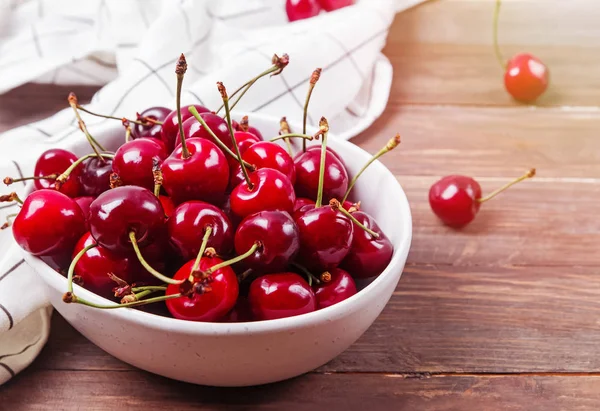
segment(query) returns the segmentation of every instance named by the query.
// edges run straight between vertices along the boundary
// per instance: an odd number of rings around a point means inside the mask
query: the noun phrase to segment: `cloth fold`
[[[322,115],[328,117],[333,134],[348,139],[365,130],[383,112],[388,99],[392,77],[392,65],[381,52],[394,14],[423,0],[362,0],[355,5],[288,25],[283,0],[0,0],[0,94],[28,82],[105,85],[94,96],[89,106],[92,111],[123,117],[135,118],[135,113],[153,105],[174,107],[175,83],[175,62],[182,51],[186,56],[189,68],[184,81],[183,104],[197,103],[213,108],[221,104],[215,82],[222,81],[231,90],[268,68],[273,54],[289,53],[291,62],[279,76],[260,80],[235,109],[246,112],[261,112],[278,118],[285,115],[290,122],[299,122],[311,73],[318,66],[324,70],[312,96],[308,119],[310,124],[316,124]],[[43,288],[23,259],[9,229],[0,232],[0,249],[5,250],[0,260],[0,383],[5,382],[33,360],[48,337],[50,312]],[[71,149],[78,155],[84,154],[85,144],[69,107],[46,119],[16,128],[0,135],[0,177],[31,175],[37,157],[45,150],[55,147]],[[82,114],[91,133],[108,120]],[[0,222],[20,209],[14,204],[0,204]],[[16,183],[11,189],[24,189]]]

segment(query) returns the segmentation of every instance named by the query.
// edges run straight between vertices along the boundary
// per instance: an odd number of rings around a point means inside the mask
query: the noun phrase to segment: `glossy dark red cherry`
[[[337,10],[341,8],[349,6],[355,4],[356,0],[316,0],[319,4],[325,11],[329,12]]]
[[[133,124],[132,133],[133,138],[138,138],[149,137],[161,139],[162,125],[149,122],[145,125],[137,124]],[[139,113],[137,120],[145,119],[145,118],[162,122],[173,111],[165,107],[158,106],[149,108]]]
[[[192,321],[213,322],[221,320],[234,306],[238,297],[239,289],[237,278],[231,267],[227,266],[213,272],[207,285],[211,288],[203,293],[194,292],[189,296],[184,296],[165,301],[169,311],[175,318]],[[174,277],[175,280],[182,280],[187,279],[190,275],[194,264],[194,260],[192,260],[182,266],[177,272]],[[204,271],[222,262],[219,258],[202,257],[200,261],[199,270]],[[171,284],[167,287],[166,296],[180,293],[180,286]]]
[[[513,98],[519,101],[526,102],[530,102],[534,101],[544,93],[548,86],[549,80],[549,71],[543,62],[530,54],[522,53],[514,56],[508,61],[504,77],[504,81],[506,89]]]
[[[154,242],[155,238],[162,234],[165,224],[165,215],[161,204],[157,197],[149,190],[138,186],[122,186],[104,192],[90,204],[90,215],[89,219],[90,231],[95,240],[102,246],[113,252],[120,253],[131,253],[133,249],[129,236],[131,230],[135,233],[137,242],[141,248]]]
[[[171,152],[175,147],[177,138],[179,131],[179,126],[177,110],[172,110],[165,118],[161,130],[161,138],[165,145],[168,152]],[[198,105],[190,105],[181,107],[181,110],[182,124],[193,115],[188,110],[189,107],[194,106],[199,113],[209,112],[208,108]]]
[[[161,145],[153,139],[145,138],[140,138],[125,143],[116,151],[112,166],[113,172],[117,174],[124,185],[134,185],[153,190],[154,186],[153,166],[155,160],[160,164],[167,157],[167,153]]]
[[[176,208],[168,222],[168,230],[170,243],[177,252],[186,260],[191,260],[195,258],[199,251],[206,228],[211,226],[211,233],[208,241],[207,246],[214,248],[219,255],[226,255],[232,250],[233,246],[234,233],[233,228],[227,216],[220,209],[213,205],[202,201],[189,201],[181,204]]]
[[[319,4],[316,0],[286,0],[286,11],[288,18],[290,22],[310,18],[318,15],[321,10],[321,6]]]
[[[315,311],[317,307],[315,294],[305,280],[297,274],[289,272],[264,275],[254,280],[250,287],[248,298],[255,319],[260,320],[268,320],[291,317]]]
[[[12,225],[13,234],[16,241],[25,251],[37,256],[49,256],[59,254],[70,254],[76,243],[85,231],[85,219],[80,207],[73,199],[64,194],[52,189],[44,189],[32,192],[25,200],[22,207]]]
[[[480,201],[482,193],[479,183],[469,176],[451,175],[442,178],[430,187],[429,198],[430,205],[433,211],[446,225],[458,228],[470,223],[475,217],[479,210],[481,205]]]
[[[219,116],[210,112],[198,112],[210,129],[227,147],[232,148],[233,144],[231,138],[227,124],[225,120]],[[183,122],[184,134],[186,138],[204,138],[209,140],[214,143],[214,140],[208,131],[206,131],[200,122],[192,116]],[[176,146],[181,145],[181,138],[179,133],[177,133]]]
[[[296,180],[296,175],[294,161],[287,151],[280,146],[272,142],[266,141],[262,141],[251,145],[250,147],[246,149],[241,158],[256,168],[257,169],[264,168],[271,168],[279,171],[286,175],[293,185]]]
[[[320,161],[321,154],[320,150],[306,150],[308,151],[296,157],[295,163],[296,175],[296,182],[295,187],[297,195],[315,200],[317,196],[319,179]],[[334,155],[327,151],[326,155],[323,191],[323,201],[327,202],[333,198],[343,198],[348,187],[349,180],[347,172],[342,162]]]
[[[331,270],[339,265],[349,252],[353,237],[353,223],[344,215],[328,206],[309,209],[299,215],[296,220],[300,235],[300,251],[298,260],[310,270],[318,273]]]
[[[251,173],[249,177],[252,185],[252,190],[245,181],[238,185],[231,193],[231,209],[237,216],[242,217],[264,210],[278,210],[292,212],[296,198],[293,186],[286,175],[277,170],[267,168],[263,168]]]
[[[334,150],[328,146],[327,148],[326,146],[326,151],[331,154],[339,160],[344,166],[345,168],[345,163],[342,157]],[[320,145],[312,145],[308,147],[307,146],[306,152],[309,152],[314,151],[318,152],[320,157],[321,147]],[[294,161],[296,161],[298,157],[302,156],[303,152],[301,151],[294,156]]]
[[[66,150],[60,149],[49,149],[40,155],[35,165],[34,176],[39,177],[52,175],[57,176],[67,170],[77,159],[76,155]],[[81,192],[81,186],[79,182],[78,177],[81,171],[81,166],[77,166],[69,176],[65,183],[60,187],[59,191],[72,198],[77,197]],[[55,179],[38,179],[34,181],[34,186],[37,190],[44,189],[55,189]]]
[[[261,246],[249,257],[243,260],[244,268],[250,268],[262,273],[270,273],[285,270],[298,253],[300,244],[298,229],[293,219],[287,212],[279,211],[262,211],[248,216],[240,223],[235,234],[235,249],[237,254],[241,255],[251,248],[255,241],[261,241]]]
[[[335,268],[329,271],[331,278],[328,282],[322,282],[319,284],[313,284],[313,289],[315,293],[317,301],[317,309],[322,309],[338,303],[356,294],[357,290],[356,285],[351,275],[347,272],[339,268]]]
[[[361,224],[370,229],[380,236],[376,239],[369,233],[354,224],[354,231],[352,243],[349,253],[342,262],[340,266],[352,274],[356,278],[369,278],[374,277],[382,273],[391,260],[393,253],[393,245],[389,239],[380,228],[373,217],[363,211],[352,212],[352,216],[358,220]]]
[[[79,175],[79,181],[81,185],[81,195],[96,197],[110,189],[110,175],[112,172],[112,164],[113,160],[109,158],[105,158],[101,160],[95,157],[91,157],[83,161],[81,165],[82,169]]]
[[[191,157],[183,158],[182,146],[177,147],[169,157],[162,163],[161,168],[163,176],[163,187],[176,204],[191,200],[200,200],[217,204],[222,200],[229,181],[229,167],[223,152],[212,142],[203,138],[190,138],[185,141]]]

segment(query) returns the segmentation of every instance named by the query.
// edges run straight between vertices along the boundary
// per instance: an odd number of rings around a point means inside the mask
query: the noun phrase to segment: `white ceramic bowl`
[[[191,322],[163,317],[132,309],[99,310],[76,304],[65,304],[61,298],[67,287],[67,281],[38,258],[25,253],[25,259],[44,281],[50,302],[67,321],[92,342],[115,357],[136,367],[167,377],[192,383],[215,386],[250,386],[284,380],[310,371],[328,362],[344,351],[364,333],[379,315],[394,291],[402,273],[411,242],[412,224],[410,211],[406,196],[396,179],[381,163],[377,162],[366,171],[354,188],[354,195],[362,200],[363,209],[373,215],[394,245],[394,253],[390,263],[383,273],[369,284],[360,284],[361,290],[354,296],[338,304],[316,312],[290,318],[248,323],[209,323]],[[332,135],[328,144],[343,157],[349,172],[354,173],[370,158],[369,154],[351,143],[336,139]],[[253,114],[249,117],[265,137],[277,135],[279,120]],[[95,136],[105,142],[112,142],[113,147],[122,141],[123,134],[121,125],[112,125]],[[75,285],[76,294],[90,301],[105,304],[109,301]]]

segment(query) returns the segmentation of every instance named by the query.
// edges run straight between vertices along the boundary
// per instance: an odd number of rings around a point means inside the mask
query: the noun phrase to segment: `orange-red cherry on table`
[[[507,91],[514,99],[524,102],[530,102],[534,101],[544,93],[548,86],[549,80],[549,72],[545,64],[540,60],[530,54],[524,53],[516,55],[508,61],[504,77],[504,83]]]

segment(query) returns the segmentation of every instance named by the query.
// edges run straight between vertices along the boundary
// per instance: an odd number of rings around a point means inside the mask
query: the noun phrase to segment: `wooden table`
[[[378,409],[437,410],[600,410],[600,217],[600,24],[600,8],[595,0],[507,0],[502,9],[500,39],[506,54],[530,50],[550,66],[552,86],[536,107],[514,104],[503,90],[502,75],[490,47],[493,0],[448,0],[430,2],[397,16],[385,50],[396,71],[388,109],[372,128],[353,141],[373,153],[398,130],[403,134],[402,148],[382,160],[397,175],[408,195],[414,216],[414,239],[406,270],[389,304],[370,330],[346,352],[316,371],[290,381],[256,388],[216,389],[183,384],[136,370],[99,350],[55,314],[50,340],[38,361],[0,390],[0,408],[8,410],[34,409],[38,410],[189,409],[216,409],[226,404],[238,409]],[[433,217],[427,202],[428,187],[440,176],[456,172],[476,176],[486,192],[533,166],[538,167],[538,175],[485,205],[476,222],[460,232],[445,228]],[[0,97],[1,129],[6,129],[46,115],[64,106],[65,88],[26,86]],[[78,95],[90,97],[93,89],[76,87]],[[31,98],[43,112],[29,113]]]

